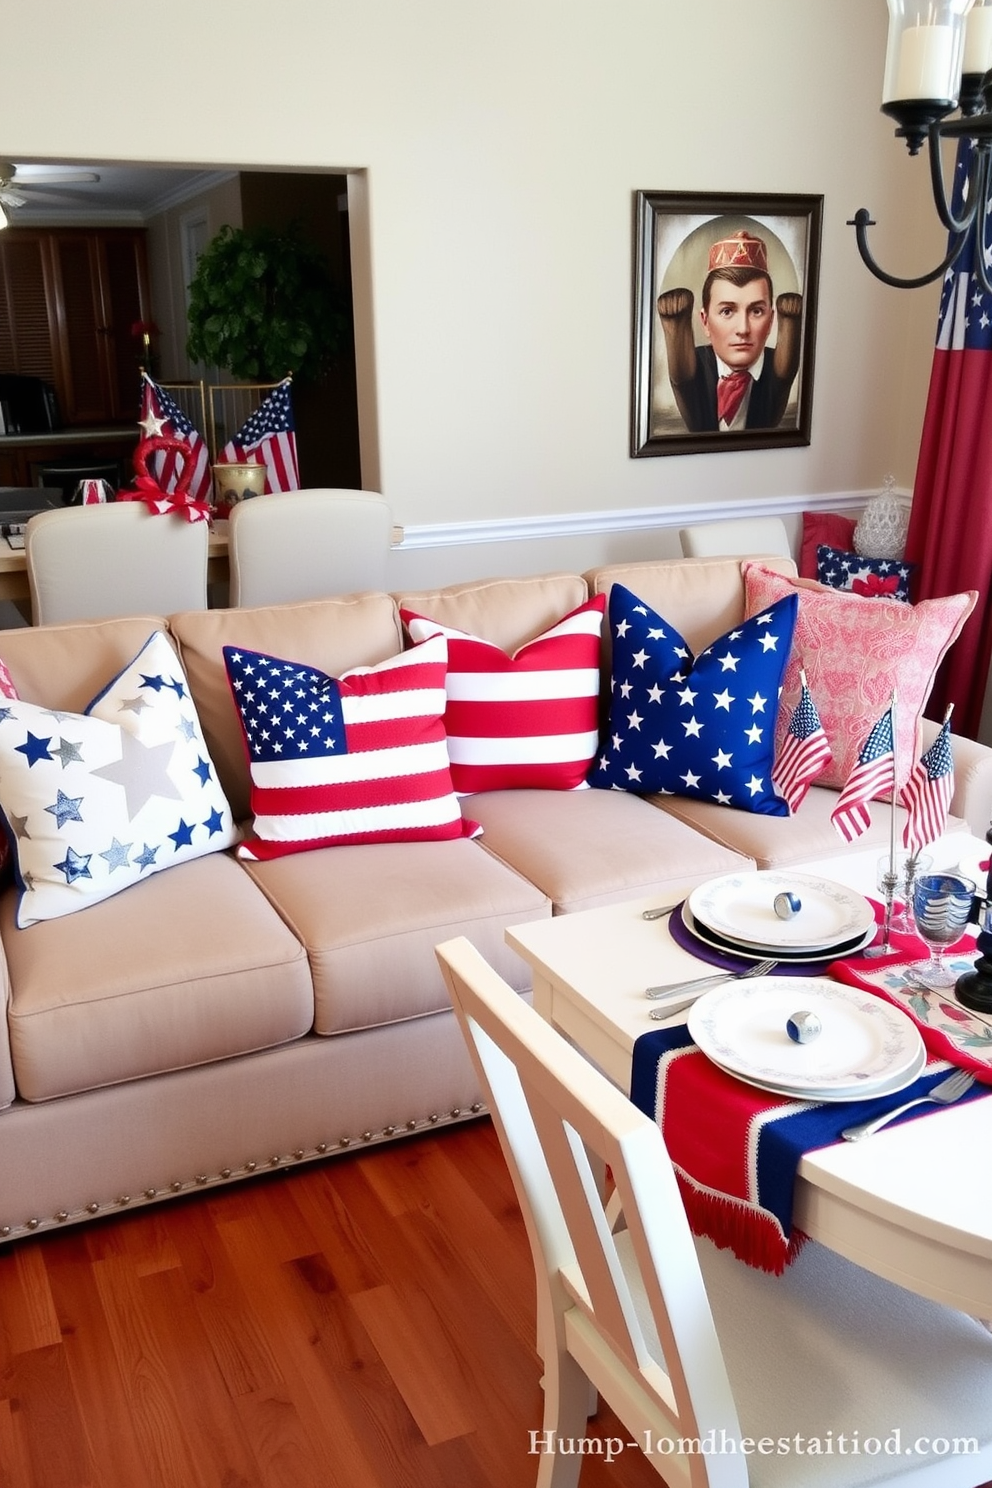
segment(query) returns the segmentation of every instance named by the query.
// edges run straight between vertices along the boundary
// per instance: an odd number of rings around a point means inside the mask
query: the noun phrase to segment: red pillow
[[[598,744],[601,632],[606,596],[596,596],[510,655],[492,643],[401,608],[401,616],[415,642],[440,633],[448,644],[446,727],[452,779],[456,793],[525,788],[563,790],[583,787]]]
[[[0,887],[9,879],[12,862],[11,845],[8,836],[0,831]],[[5,664],[0,659],[0,698],[18,700],[18,694]]]
[[[853,538],[856,525],[856,519],[829,512],[804,512],[799,570],[799,576],[817,580],[817,547],[823,545],[849,552],[853,549]]]

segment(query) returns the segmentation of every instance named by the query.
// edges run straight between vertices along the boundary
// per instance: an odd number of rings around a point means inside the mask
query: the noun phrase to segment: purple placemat
[[[668,918],[669,929],[673,940],[684,950],[698,959],[723,970],[734,971],[744,971],[754,964],[754,960],[712,947],[706,944],[686,926],[682,918],[683,905],[679,905]],[[828,968],[837,957],[833,956],[819,961],[791,961],[779,964],[770,975],[801,976],[816,976],[825,974]]]

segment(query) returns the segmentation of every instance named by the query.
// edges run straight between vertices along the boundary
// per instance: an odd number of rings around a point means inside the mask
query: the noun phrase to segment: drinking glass
[[[913,904],[917,933],[930,950],[930,959],[912,964],[907,970],[931,988],[948,988],[955,984],[957,975],[945,967],[943,959],[945,948],[959,939],[971,916],[976,886],[974,882],[957,874],[943,873],[931,873],[918,876],[915,886]]]

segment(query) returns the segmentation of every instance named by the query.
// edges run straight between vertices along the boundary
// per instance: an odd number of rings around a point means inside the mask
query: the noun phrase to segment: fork
[[[671,999],[682,993],[691,994],[693,998],[704,990],[727,981],[748,979],[765,975],[778,965],[777,960],[762,960],[740,972],[723,972],[696,979],[647,988],[645,995],[652,999]],[[660,1016],[668,1016],[671,1008],[657,1010]]]
[[[843,1130],[840,1135],[847,1141],[859,1141],[869,1136],[911,1108],[926,1103],[935,1103],[939,1105],[949,1105],[961,1098],[973,1085],[976,1077],[970,1071],[958,1069],[932,1089],[928,1095],[919,1097],[875,1118]]]

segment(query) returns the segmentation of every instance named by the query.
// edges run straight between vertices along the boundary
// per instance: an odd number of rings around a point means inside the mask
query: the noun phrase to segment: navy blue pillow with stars
[[[910,581],[917,565],[894,559],[866,557],[820,544],[817,548],[817,578],[819,582],[835,589],[854,592],[866,597],[880,597],[910,603]]]
[[[772,816],[787,816],[790,812],[772,784],[776,720],[783,675],[789,658],[798,608],[798,594],[791,594],[717,639],[695,658],[679,632],[624,586],[615,583],[610,593],[609,620],[612,648],[610,719],[588,778],[590,786],[642,794],[671,794]]]

